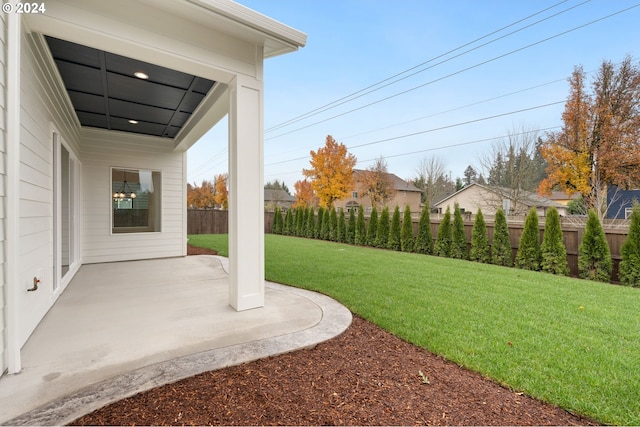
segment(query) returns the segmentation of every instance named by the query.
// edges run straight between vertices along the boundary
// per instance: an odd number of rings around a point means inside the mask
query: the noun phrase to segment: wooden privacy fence
[[[188,210],[188,234],[228,234],[228,212],[217,210]],[[567,252],[567,259],[571,276],[578,277],[578,249],[584,233],[584,227],[576,225],[563,223],[562,227],[564,244]],[[605,233],[610,249],[613,262],[612,282],[618,282],[618,267],[621,257],[621,247],[628,233],[628,227],[617,227],[615,228],[605,228]],[[524,223],[520,221],[515,222],[508,219],[508,223],[513,260],[517,252],[520,238],[524,228]],[[274,213],[265,211],[264,228],[265,233],[271,233]],[[473,221],[465,219],[465,231],[468,246],[470,249]],[[434,241],[435,240],[440,222],[440,218],[431,218],[431,230]],[[487,221],[486,225],[490,243],[493,239],[493,222]],[[544,218],[540,218],[540,241],[542,241],[544,230]],[[414,217],[413,221],[414,233],[417,237],[418,227],[418,219]]]

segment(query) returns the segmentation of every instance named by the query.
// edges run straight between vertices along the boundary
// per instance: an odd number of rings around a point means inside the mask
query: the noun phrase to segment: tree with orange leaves
[[[592,84],[593,93],[587,93],[583,68],[577,66],[569,79],[570,92],[562,117],[564,125],[561,131],[551,134],[539,150],[548,163],[547,178],[542,181],[538,189],[541,194],[548,194],[556,187],[565,191],[570,195],[577,192],[581,194],[587,208],[595,208],[600,218],[606,215],[606,186],[611,184],[623,188],[640,185],[640,67],[631,63],[631,57],[626,57],[618,67],[608,61],[603,62]]]
[[[187,206],[190,208],[198,208],[202,209],[213,208],[215,207],[215,190],[213,181],[203,180],[201,186],[187,184]]]
[[[296,202],[294,203],[294,207],[299,207],[297,206],[306,207],[310,206],[312,207],[317,204],[317,199],[314,193],[312,185],[307,179],[303,180],[300,180],[294,183]]]
[[[220,174],[216,176],[215,183],[215,203],[222,209],[228,209],[228,201],[227,178],[227,174]]]
[[[333,207],[334,201],[347,197],[354,187],[353,176],[353,168],[356,163],[356,157],[348,152],[344,144],[337,143],[330,134],[326,138],[325,146],[316,151],[311,151],[310,169],[303,169],[303,174],[311,180],[312,187],[319,200],[320,207]]]

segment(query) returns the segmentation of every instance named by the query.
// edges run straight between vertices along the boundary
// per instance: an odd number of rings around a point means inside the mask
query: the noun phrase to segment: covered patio
[[[326,296],[273,283],[266,283],[264,307],[238,312],[228,305],[229,274],[227,258],[203,255],[196,256],[83,265],[58,301],[41,322],[22,350],[23,370],[18,374],[0,378],[0,423],[12,425],[61,425],[109,403],[148,389],[203,372],[315,345],[342,333],[351,323],[351,314],[346,308]]]

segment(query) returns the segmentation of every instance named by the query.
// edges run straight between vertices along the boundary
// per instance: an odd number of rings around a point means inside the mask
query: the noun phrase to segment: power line
[[[563,100],[527,108],[494,115],[462,122],[425,130],[383,139],[347,147],[348,150],[377,144],[410,137],[456,127],[488,120],[515,114],[565,103],[567,101]],[[292,162],[294,161],[307,159],[309,156],[307,156],[266,164],[265,167]]]
[[[432,84],[454,76],[497,60],[546,42],[583,28],[625,12],[640,6],[640,3],[629,7],[597,19],[556,34],[538,41],[497,56],[487,60],[449,74],[395,94],[347,111],[327,118],[295,129],[266,139],[265,141],[277,138],[326,122],[383,102]]]
[[[513,26],[518,24],[567,2],[569,0],[564,0],[544,9],[510,24],[464,44],[396,74],[364,88],[308,112],[274,126],[264,132],[268,133],[304,119],[310,116],[326,111],[370,93],[405,79],[425,70],[425,69],[399,79],[373,90],[370,90],[381,84],[389,81],[429,63],[464,48]],[[474,48],[473,50],[503,38],[504,36]],[[586,1],[567,10],[580,6],[591,0]],[[535,23],[516,31],[516,32],[540,22]],[[462,54],[470,52],[471,51],[467,51]],[[510,33],[506,36],[513,34],[514,33]],[[368,92],[361,94],[366,91]],[[564,13],[565,11],[559,13]]]

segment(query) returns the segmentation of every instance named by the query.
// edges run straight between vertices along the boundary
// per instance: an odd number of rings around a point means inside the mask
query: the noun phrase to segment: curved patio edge
[[[3,425],[64,425],[82,416],[109,404],[159,386],[175,382],[202,373],[314,346],[337,336],[344,332],[351,325],[352,315],[347,308],[330,297],[314,292],[270,282],[265,282],[267,288],[278,291],[289,292],[308,299],[318,305],[322,311],[322,317],[319,323],[309,328],[287,334],[210,350],[177,358],[138,369],[92,385],[70,395],[65,396],[3,423]],[[218,257],[224,266],[224,257]]]

